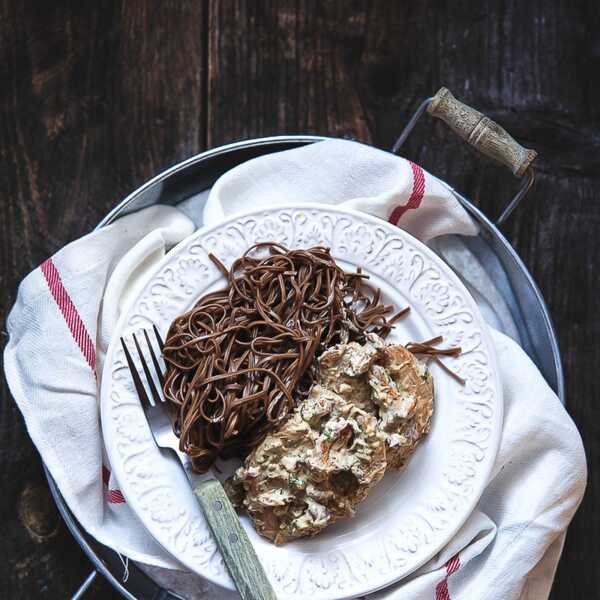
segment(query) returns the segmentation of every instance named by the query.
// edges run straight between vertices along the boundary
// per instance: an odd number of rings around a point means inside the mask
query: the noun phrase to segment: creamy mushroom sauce
[[[233,502],[246,509],[259,533],[279,544],[301,537],[312,536],[340,518],[354,515],[358,505],[389,468],[397,469],[403,466],[420,440],[429,430],[433,406],[433,381],[428,369],[401,345],[386,345],[376,334],[368,334],[364,345],[353,342],[337,345],[325,351],[319,359],[319,378],[306,400],[299,405],[289,419],[273,432],[251,453],[226,487]]]

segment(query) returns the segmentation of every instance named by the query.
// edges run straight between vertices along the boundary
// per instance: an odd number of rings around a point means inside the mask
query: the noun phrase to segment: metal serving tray
[[[464,196],[451,190],[480,226],[480,235],[473,237],[460,238],[477,258],[492,281],[496,283],[499,292],[510,311],[522,345],[564,404],[564,380],[557,340],[546,305],[534,281],[520,258],[496,225],[492,222]],[[142,186],[122,201],[97,225],[99,229],[124,215],[157,203],[173,205],[210,188],[223,173],[252,158],[325,140],[327,137],[302,135],[269,137],[238,142],[207,151],[190,158],[168,169]],[[117,553],[93,540],[79,525],[67,506],[50,474],[46,472],[53,497],[70,531],[95,567],[73,598],[81,598],[98,573],[102,574],[122,596],[130,600],[171,600],[181,598],[177,594],[163,589],[131,562],[127,582],[123,581],[123,564]],[[395,149],[402,143],[422,111],[421,106],[396,144]]]

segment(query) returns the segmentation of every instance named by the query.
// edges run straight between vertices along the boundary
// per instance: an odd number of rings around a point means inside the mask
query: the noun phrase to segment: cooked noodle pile
[[[393,307],[382,304],[380,291],[367,284],[361,271],[350,275],[336,265],[327,248],[317,247],[307,250],[288,250],[280,245],[268,242],[252,247],[228,269],[215,257],[210,257],[227,278],[227,288],[203,296],[190,311],[176,319],[170,327],[163,351],[167,367],[163,392],[173,408],[174,428],[180,439],[180,448],[191,456],[196,472],[206,472],[218,456],[243,456],[262,441],[267,433],[286,417],[295,403],[305,397],[316,375],[313,359],[326,347],[351,340],[362,341],[366,333],[373,331],[385,337],[393,324],[406,310],[386,320]]]

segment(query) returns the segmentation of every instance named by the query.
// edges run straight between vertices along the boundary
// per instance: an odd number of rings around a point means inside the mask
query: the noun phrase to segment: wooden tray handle
[[[478,111],[457,100],[447,88],[442,87],[432,99],[427,108],[428,113],[442,120],[463,139],[480,152],[510,169],[515,176],[521,177],[538,154],[534,150],[523,147],[502,127]]]

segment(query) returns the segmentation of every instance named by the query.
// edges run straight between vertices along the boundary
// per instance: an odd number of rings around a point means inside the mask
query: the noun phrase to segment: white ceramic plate
[[[472,297],[447,265],[419,241],[391,224],[358,212],[324,206],[296,205],[282,209],[263,210],[231,218],[219,225],[198,231],[169,253],[119,323],[107,355],[102,381],[102,424],[108,456],[126,500],[158,542],[188,568],[218,584],[233,588],[197,503],[181,472],[155,447],[130,378],[118,339],[155,323],[164,335],[173,319],[188,309],[200,296],[223,285],[224,279],[208,257],[210,251],[228,265],[257,241],[273,240],[292,248],[326,245],[343,268],[354,271],[359,265],[398,309],[410,304],[411,314],[400,322],[389,341],[418,341],[442,335],[446,344],[464,348],[459,358],[446,359],[449,366],[467,381],[463,387],[433,364],[436,393],[432,429],[402,472],[390,473],[376,486],[353,519],[341,520],[315,537],[276,547],[256,534],[246,516],[242,520],[279,598],[324,600],[354,597],[379,589],[401,579],[431,558],[448,542],[470,514],[483,491],[497,451],[502,423],[502,399],[494,352],[484,321]]]

